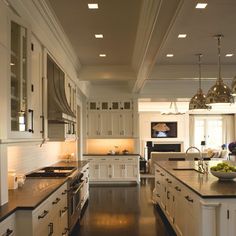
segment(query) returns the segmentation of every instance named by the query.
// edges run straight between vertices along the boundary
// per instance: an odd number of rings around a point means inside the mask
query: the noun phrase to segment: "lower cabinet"
[[[89,161],[90,171],[89,173],[90,177],[90,182],[109,182],[114,181],[121,182],[132,181],[139,182],[139,157],[138,155],[136,156],[110,156],[106,157],[96,156],[85,156],[85,158],[84,159]]]
[[[67,195],[67,183],[65,183],[55,192],[35,209],[33,211],[25,210],[20,210],[16,212],[17,235],[32,236],[53,235],[57,236],[58,235],[62,235],[66,236],[69,233],[68,228],[68,218]]]
[[[236,230],[235,223],[236,221],[236,205],[235,198],[202,198],[181,182],[169,174],[157,165],[155,165],[155,188],[153,192],[153,199],[160,207],[178,236],[236,236]],[[203,178],[203,176],[199,176],[199,178]]]
[[[16,233],[15,216],[15,214],[11,214],[13,215],[8,216],[5,220],[0,223],[0,235],[3,236],[9,236],[20,235]]]

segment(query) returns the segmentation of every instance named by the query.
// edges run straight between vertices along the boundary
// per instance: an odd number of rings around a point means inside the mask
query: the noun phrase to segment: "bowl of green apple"
[[[219,178],[219,180],[234,180],[232,179],[236,178],[236,166],[234,166],[224,162],[220,163],[219,162],[216,166],[212,166],[210,169],[210,170],[212,174],[213,175]]]

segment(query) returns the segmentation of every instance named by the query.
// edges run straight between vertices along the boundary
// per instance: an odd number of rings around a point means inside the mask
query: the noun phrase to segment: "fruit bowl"
[[[232,179],[236,178],[236,172],[223,172],[210,170],[212,174],[213,175],[221,180],[234,180]]]

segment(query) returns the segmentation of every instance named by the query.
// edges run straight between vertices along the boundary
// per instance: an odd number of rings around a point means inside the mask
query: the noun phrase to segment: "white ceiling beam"
[[[83,66],[80,71],[79,74],[79,79],[82,80],[92,81],[104,80],[102,81],[108,80],[106,81],[114,80],[118,81],[131,80],[135,80],[136,77],[134,72],[130,66],[116,65],[112,65],[110,66]]]
[[[147,79],[153,67],[156,62],[157,54],[171,27],[183,2],[182,0],[172,0],[168,1],[160,0],[149,0],[147,1],[143,1],[142,9],[139,22],[137,34],[133,56],[132,62],[132,66],[137,74],[137,79],[135,84],[133,88],[133,93],[139,93],[146,79]]]
[[[199,77],[198,70],[198,65],[158,65],[154,66],[152,71],[149,77],[150,80],[167,79],[195,79]],[[211,78],[215,79],[218,75],[218,66],[216,65],[202,65],[201,69],[202,73],[202,79],[206,78],[210,79]],[[222,65],[222,78],[226,78],[231,79],[236,75],[236,65],[234,64]]]

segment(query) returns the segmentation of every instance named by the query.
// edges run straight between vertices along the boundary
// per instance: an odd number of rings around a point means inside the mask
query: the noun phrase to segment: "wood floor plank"
[[[90,198],[89,203],[80,223],[75,228],[71,236],[155,236],[171,236],[175,234],[166,227],[160,215],[152,203],[152,193],[154,186],[154,179],[148,178],[142,178],[140,185],[134,186],[94,186],[90,187]]]

